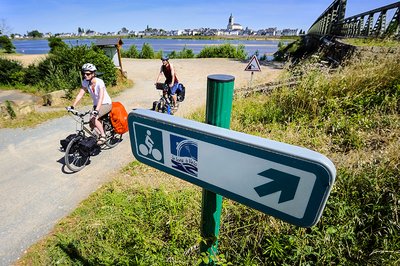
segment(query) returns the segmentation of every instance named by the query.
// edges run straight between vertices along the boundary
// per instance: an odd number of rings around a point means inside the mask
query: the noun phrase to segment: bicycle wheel
[[[122,140],[122,134],[119,134],[115,133],[113,129],[106,131],[106,140],[105,145],[110,148],[112,148],[118,145]]]
[[[161,98],[158,105],[158,112],[162,112],[163,113],[167,112],[167,104],[165,98]]]
[[[81,170],[85,167],[89,160],[89,156],[84,155],[79,151],[78,144],[80,138],[75,138],[70,141],[70,142],[67,147],[65,153],[65,163],[68,168],[73,172],[77,172]]]

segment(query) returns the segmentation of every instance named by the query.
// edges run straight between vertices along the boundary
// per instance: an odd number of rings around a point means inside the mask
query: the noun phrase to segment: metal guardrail
[[[399,37],[400,21],[400,1],[389,5],[366,12],[347,18],[345,18],[343,22],[337,24],[338,28],[341,28],[340,36],[349,37],[391,37],[389,36]],[[388,25],[387,22],[387,13],[390,9],[395,11],[394,15]],[[374,23],[374,15],[379,14],[375,24]]]
[[[382,7],[353,16],[345,18],[345,13],[347,0],[335,0],[320,16],[309,29],[308,34],[321,35],[319,36],[332,35],[344,37],[391,37],[400,38],[400,2],[393,3]],[[390,10],[394,11],[393,17],[389,23],[387,23],[387,14]],[[374,24],[374,17],[378,18]]]

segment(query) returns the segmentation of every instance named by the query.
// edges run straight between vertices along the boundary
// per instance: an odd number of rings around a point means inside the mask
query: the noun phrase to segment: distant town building
[[[228,20],[227,30],[243,30],[243,28],[240,24],[236,23],[234,23],[234,18],[232,14],[231,14]]]
[[[283,29],[281,33],[282,36],[298,36],[299,34],[299,30],[297,29]]]
[[[84,31],[83,29],[79,28],[78,33],[57,33],[53,36],[64,38],[71,37],[85,37],[108,36],[112,37],[119,36],[136,36],[140,37],[163,36],[219,36],[227,35],[231,36],[298,36],[301,32],[297,29],[277,29],[277,27],[272,27],[264,29],[254,30],[247,27],[245,28],[240,24],[234,22],[234,18],[231,12],[228,20],[228,24],[226,28],[220,29],[203,28],[193,29],[183,29],[169,30],[150,28],[148,25],[145,30],[139,31],[128,30],[127,28],[123,27],[120,31],[103,33],[98,32],[91,30]],[[11,36],[15,39],[24,38],[31,38],[27,36],[16,33]],[[48,38],[53,35],[51,32],[44,34],[44,38]]]
[[[276,36],[278,31],[276,27],[271,27],[273,28],[268,28],[264,30],[263,30],[261,35],[272,36]]]

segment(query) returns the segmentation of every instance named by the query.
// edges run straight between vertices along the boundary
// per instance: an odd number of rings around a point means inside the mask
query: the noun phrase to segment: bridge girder
[[[308,31],[308,34],[321,35],[321,36],[330,35],[348,37],[379,37],[394,36],[400,39],[400,2],[398,2],[347,18],[345,18],[345,13],[347,0],[334,0],[332,4],[326,9],[312,25]],[[390,10],[395,10],[394,16],[388,24],[387,22],[387,12]],[[377,20],[374,25],[374,17],[378,14]],[[365,24],[365,16],[367,18]]]

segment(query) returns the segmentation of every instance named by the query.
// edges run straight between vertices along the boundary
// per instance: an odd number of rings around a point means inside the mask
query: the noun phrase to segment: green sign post
[[[234,85],[234,77],[229,75],[209,75],[207,81],[206,121],[207,124],[229,129],[230,127],[230,123]],[[220,195],[203,188],[202,199],[202,208],[201,233],[203,240],[200,246],[200,251],[209,253],[209,265],[214,265],[214,258],[217,253],[218,238],[223,197]]]

